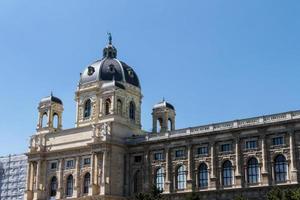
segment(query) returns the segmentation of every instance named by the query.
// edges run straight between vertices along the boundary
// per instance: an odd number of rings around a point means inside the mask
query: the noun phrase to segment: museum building
[[[75,94],[76,108],[76,128],[62,129],[63,103],[58,97],[51,95],[41,100],[38,107],[39,118],[37,126],[37,132],[31,137],[28,154],[27,181],[25,191],[25,200],[66,199],[83,199],[122,200],[141,192],[147,192],[152,185],[156,185],[168,199],[184,199],[185,195],[195,190],[204,199],[232,200],[239,193],[251,199],[264,199],[265,194],[273,186],[290,187],[298,186],[299,179],[300,127],[300,111],[294,111],[206,125],[181,129],[175,129],[175,109],[173,105],[164,100],[153,106],[153,129],[150,133],[141,129],[141,112],[142,94],[140,82],[136,73],[129,65],[117,59],[117,50],[112,44],[111,35],[108,44],[103,50],[103,58],[91,64],[81,73],[79,83]]]

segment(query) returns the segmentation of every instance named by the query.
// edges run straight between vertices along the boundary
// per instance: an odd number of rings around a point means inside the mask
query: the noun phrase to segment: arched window
[[[142,178],[140,170],[138,170],[134,175],[134,188],[133,186],[134,190],[134,193],[138,193],[142,192]]]
[[[57,179],[54,175],[54,177],[52,177],[50,184],[50,197],[55,197],[57,192]]]
[[[131,120],[135,120],[135,105],[133,101],[131,101],[129,105],[129,117]]]
[[[105,115],[109,115],[110,113],[111,104],[111,100],[109,98],[105,100]]]
[[[69,197],[73,196],[73,176],[71,175],[69,175],[67,179],[66,188],[66,196]]]
[[[89,99],[85,102],[84,109],[84,118],[89,118],[91,114],[91,100]]]
[[[88,194],[89,193],[90,179],[90,173],[86,173],[84,177],[83,188],[83,192],[84,194]]]
[[[53,125],[53,128],[58,128],[59,122],[59,118],[57,113],[54,113],[52,121]]]
[[[204,188],[208,187],[208,169],[206,164],[205,163],[201,163],[199,167],[198,182],[199,180],[199,188]]]
[[[123,105],[122,107],[122,102],[119,98],[117,101],[117,114],[121,116],[122,116],[122,112],[123,108],[122,109]]]
[[[278,155],[275,159],[274,166],[275,164],[274,168],[275,174],[275,181],[278,182],[285,182],[287,178],[287,167],[288,169],[286,158],[282,155]]]
[[[43,127],[46,127],[48,122],[48,116],[46,112],[42,115],[41,124],[42,122],[41,126]]]
[[[184,165],[180,165],[182,166],[178,167],[177,172],[177,189],[180,190],[184,190],[186,187],[186,169]]]
[[[230,161],[228,160],[223,163],[222,172],[223,186],[231,186],[232,184],[232,165]]]
[[[164,169],[162,168],[160,168],[156,170],[155,181],[156,188],[160,190],[161,191],[163,191],[164,187]]]
[[[257,183],[258,183],[259,179],[259,167],[258,162],[256,158],[250,158],[252,159],[248,160],[247,167],[247,175],[248,183],[252,184]]]

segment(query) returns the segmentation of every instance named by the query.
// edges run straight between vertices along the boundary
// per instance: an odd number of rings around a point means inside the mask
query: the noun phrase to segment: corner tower
[[[163,101],[158,103],[155,105],[154,105],[152,114],[153,118],[153,133],[161,133],[175,130],[175,115],[176,117],[175,109],[173,105],[167,102],[163,99]]]
[[[142,97],[140,83],[137,75],[133,69],[125,63],[117,59],[117,49],[112,44],[112,38],[109,33],[109,41],[107,45],[103,50],[103,55],[102,59],[98,60],[86,67],[86,69],[81,73],[75,99],[77,104],[77,109],[76,126],[81,127],[106,122],[116,122],[125,125],[131,129],[140,130],[141,128],[141,103]],[[129,136],[125,134],[124,136]]]
[[[57,97],[53,96],[52,92],[51,95],[42,99],[39,104],[38,108],[39,114],[39,118],[37,126],[37,132],[39,133],[54,132],[62,129],[62,122],[63,104],[61,100]]]

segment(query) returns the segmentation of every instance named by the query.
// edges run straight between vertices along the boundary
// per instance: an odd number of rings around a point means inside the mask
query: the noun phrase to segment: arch
[[[55,197],[57,192],[57,180],[56,176],[54,176],[51,178],[50,185],[50,197]]]
[[[259,181],[259,167],[258,160],[254,157],[252,157],[248,160],[247,165],[247,179],[248,183],[253,184],[258,183]]]
[[[161,132],[163,124],[163,119],[162,118],[158,118],[156,124],[157,122],[157,129],[158,131],[156,132]]]
[[[222,168],[222,180],[223,186],[231,186],[233,181],[233,172],[232,174],[233,169],[231,161],[227,160],[223,163]]]
[[[111,106],[111,102],[110,98],[107,98],[105,101],[105,115],[109,115],[110,113]]]
[[[136,107],[135,109],[135,104],[132,100],[129,104],[129,117],[131,120],[135,120],[135,113]]]
[[[139,170],[137,170],[134,175],[133,180],[133,189],[134,193],[138,193],[142,192],[142,180],[141,171]]]
[[[84,108],[84,118],[89,118],[91,115],[91,101],[92,100],[88,99],[85,101]]]
[[[41,127],[43,128],[47,126],[48,120],[48,116],[46,112],[45,111],[42,115],[41,122]]]
[[[59,128],[59,117],[57,113],[54,113],[53,116],[52,120],[53,126],[53,128]]]
[[[123,106],[123,104],[121,100],[119,98],[117,101],[117,114],[121,116],[122,116]]]
[[[274,165],[275,181],[278,182],[285,182],[287,179],[287,175],[288,167],[286,159],[284,155],[280,154],[276,156],[274,160]]]
[[[88,172],[84,175],[83,186],[83,194],[88,194],[89,193],[90,179],[90,173]]]
[[[171,131],[172,130],[173,122],[171,118],[169,118],[168,121],[168,131]]]
[[[208,186],[208,168],[206,164],[205,163],[201,163],[199,166],[198,176],[198,180],[199,188],[207,188]]]
[[[160,190],[161,191],[165,190],[164,189],[164,169],[165,168],[161,167],[157,169],[155,173],[155,182],[156,188]]]
[[[177,168],[177,172],[176,170],[177,174],[176,178],[177,188],[179,190],[184,190],[186,187],[186,169],[185,165],[181,165]]]
[[[74,176],[70,175],[67,177],[66,186],[66,196],[68,197],[72,197],[73,195],[73,177]]]

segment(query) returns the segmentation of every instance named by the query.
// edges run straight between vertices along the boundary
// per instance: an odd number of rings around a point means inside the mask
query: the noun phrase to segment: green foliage
[[[247,200],[244,196],[240,195],[238,196],[237,196],[233,199],[236,200]]]
[[[149,192],[145,193],[140,193],[136,194],[134,200],[162,200],[164,199],[162,195],[161,196],[162,190],[161,192],[158,188],[157,189],[155,185],[153,185],[150,190]]]
[[[201,200],[199,195],[194,192],[193,192],[189,194],[188,194],[185,199],[186,200]]]
[[[267,200],[300,200],[300,188],[294,189],[288,189],[282,190],[282,189],[278,187],[274,187],[270,192],[268,192],[267,196]]]

